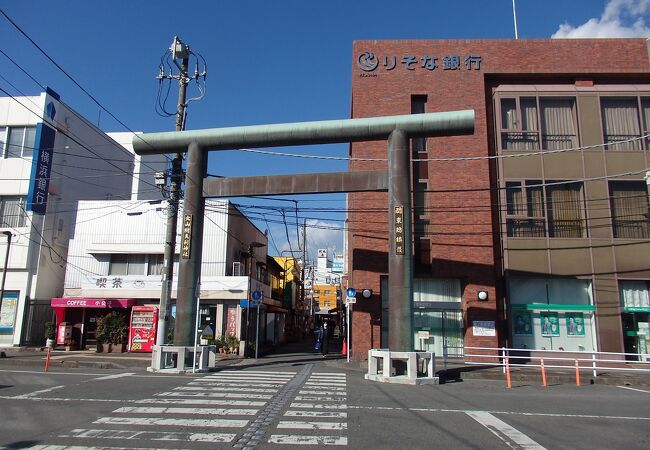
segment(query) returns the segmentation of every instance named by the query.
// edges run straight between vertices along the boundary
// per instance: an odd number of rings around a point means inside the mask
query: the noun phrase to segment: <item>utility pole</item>
[[[165,344],[170,315],[173,277],[174,257],[176,244],[177,222],[181,186],[183,178],[182,165],[182,153],[176,153],[172,161],[167,212],[167,218],[164,255],[164,263],[156,344],[160,346]],[[176,117],[176,131],[183,131],[185,126],[186,106],[186,91],[189,80],[188,75],[188,70],[190,50],[188,46],[182,43],[178,37],[174,37],[170,50],[174,62],[181,72],[177,75],[160,73],[159,78],[173,78],[179,80],[179,90]],[[176,61],[180,59],[180,64]]]

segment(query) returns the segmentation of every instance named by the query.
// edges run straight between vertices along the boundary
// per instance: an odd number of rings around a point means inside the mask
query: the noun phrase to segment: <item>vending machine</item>
[[[154,346],[156,342],[158,315],[158,308],[154,306],[133,306],[131,314],[131,320],[129,332],[129,342],[128,351],[133,352],[152,352]]]

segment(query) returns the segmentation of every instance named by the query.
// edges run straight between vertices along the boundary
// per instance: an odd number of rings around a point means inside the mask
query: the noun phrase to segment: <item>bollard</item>
[[[543,357],[541,360],[541,367],[542,377],[543,387],[547,387],[546,375]]]
[[[510,369],[509,364],[509,359],[507,355],[505,358],[505,369],[507,385],[507,388],[510,389],[512,388],[511,379]]]
[[[578,359],[575,359],[576,381],[576,386],[581,386],[580,381],[579,363]]]
[[[48,347],[46,359],[44,371],[47,372],[48,372],[50,364],[51,352],[51,347]]]

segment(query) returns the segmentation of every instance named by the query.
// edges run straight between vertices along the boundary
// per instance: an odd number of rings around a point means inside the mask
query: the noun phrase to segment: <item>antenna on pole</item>
[[[516,7],[515,0],[512,0],[513,19],[514,23],[514,27],[515,39],[518,39],[517,17],[516,14]]]

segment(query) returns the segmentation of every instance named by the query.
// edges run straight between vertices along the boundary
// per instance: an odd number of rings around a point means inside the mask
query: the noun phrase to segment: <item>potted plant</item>
[[[115,311],[113,311],[97,320],[96,336],[98,343],[98,351],[111,352],[115,348],[124,353],[126,344],[128,332],[128,327],[125,316]]]
[[[239,342],[235,336],[230,334],[225,336],[224,341],[224,346],[227,350],[229,353],[233,354],[237,353],[239,344]]]
[[[53,347],[54,339],[55,339],[56,329],[55,322],[53,321],[49,321],[45,323],[44,328],[44,333],[46,341],[46,347],[49,347],[47,348]]]

